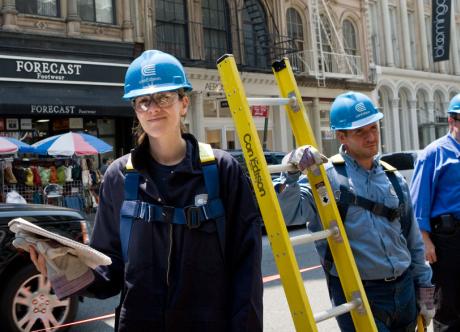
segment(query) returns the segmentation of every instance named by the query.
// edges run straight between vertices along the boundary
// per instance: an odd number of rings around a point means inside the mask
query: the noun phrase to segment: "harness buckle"
[[[388,214],[388,219],[391,221],[396,220],[394,219],[400,218],[403,213],[404,206],[402,203],[398,208],[394,209],[391,209]]]
[[[372,207],[372,210],[371,210],[373,214],[381,216],[383,215],[384,206],[383,204],[375,203],[374,203]]]
[[[196,206],[189,206],[185,208],[184,207],[186,219],[186,223],[189,229],[194,229],[200,227],[201,223],[200,216],[200,207]]]

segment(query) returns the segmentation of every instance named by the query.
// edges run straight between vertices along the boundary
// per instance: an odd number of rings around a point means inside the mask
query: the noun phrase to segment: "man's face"
[[[341,144],[344,144],[346,147],[347,153],[351,155],[354,159],[358,160],[369,159],[373,158],[378,152],[379,138],[379,130],[377,122],[352,130],[337,131],[337,137]]]
[[[454,113],[450,113],[448,118],[449,128],[452,135],[459,143],[460,141],[460,114]]]

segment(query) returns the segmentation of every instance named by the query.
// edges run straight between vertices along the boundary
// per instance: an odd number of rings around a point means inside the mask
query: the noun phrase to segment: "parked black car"
[[[410,151],[405,151],[389,153],[386,153],[381,156],[381,160],[385,161],[397,169],[405,178],[408,184],[410,184],[412,177],[413,171],[419,154],[422,150],[412,150]]]
[[[18,204],[0,204],[0,286],[0,331],[8,332],[31,331],[52,327],[73,321],[76,315],[79,300],[76,296],[65,300],[59,301],[50,286],[49,281],[40,274],[30,261],[28,253],[20,253],[11,245],[15,235],[10,232],[7,225],[10,220],[17,217],[21,217],[51,231],[83,243],[88,243],[87,223],[79,211],[48,205]],[[64,331],[67,329],[63,328],[52,331]]]

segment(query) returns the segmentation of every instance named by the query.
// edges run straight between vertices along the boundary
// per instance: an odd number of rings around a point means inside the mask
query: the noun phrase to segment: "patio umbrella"
[[[27,153],[33,153],[34,149],[30,145],[11,137],[0,136],[0,154],[11,154],[16,152]]]
[[[57,135],[47,138],[33,144],[32,146],[35,150],[36,153],[44,155],[63,156],[73,156],[94,155],[111,151],[113,147],[106,143],[102,140],[94,136],[79,132],[69,132],[69,133]]]

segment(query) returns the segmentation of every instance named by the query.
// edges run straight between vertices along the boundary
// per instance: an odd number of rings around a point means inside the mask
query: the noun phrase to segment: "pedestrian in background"
[[[99,206],[97,211],[91,246],[112,258],[112,265],[99,267],[94,271],[95,280],[86,290],[86,294],[104,299],[121,293],[120,305],[116,310],[116,331],[262,331],[262,327],[261,218],[247,179],[238,162],[227,153],[197,142],[195,138],[181,129],[181,118],[185,117],[190,101],[187,94],[192,88],[179,61],[171,55],[154,49],[145,52],[132,62],[126,73],[124,99],[131,100],[139,126],[136,133],[137,145],[129,154],[117,159],[108,167],[101,185]],[[42,265],[32,251],[32,258],[41,271],[46,272]]]
[[[460,93],[452,98],[448,110],[448,119],[449,133],[429,144],[419,155],[415,167],[411,184],[411,193],[416,219],[420,227],[425,245],[426,258],[432,266],[433,272],[433,282],[436,286],[436,296],[437,308],[433,323],[434,331],[460,331]]]
[[[424,261],[424,248],[420,232],[413,216],[408,187],[403,177],[391,167],[382,165],[378,154],[379,142],[379,131],[378,122],[383,116],[368,97],[360,93],[348,92],[338,96],[330,108],[330,128],[336,131],[336,136],[341,145],[338,155],[332,157],[325,167],[333,192],[340,193],[337,203],[350,244],[377,327],[379,331],[415,331],[417,315],[417,302],[427,325],[434,314],[433,293],[434,289],[431,283],[431,269]],[[306,176],[299,173],[307,169],[312,169],[321,164],[324,159],[314,147],[303,146],[294,150],[284,158],[283,163],[296,165],[300,172],[286,173],[274,183],[283,213],[286,218],[302,218],[307,224],[309,230],[315,232],[322,229],[312,193]],[[334,262],[326,240],[315,242],[326,276],[331,300],[336,307],[346,302]],[[355,331],[351,316],[349,313],[336,317],[341,331]]]

